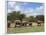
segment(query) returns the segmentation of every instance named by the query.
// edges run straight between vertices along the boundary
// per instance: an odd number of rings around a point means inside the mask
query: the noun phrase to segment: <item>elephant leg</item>
[[[40,25],[41,27],[41,24]]]
[[[36,25],[39,26],[39,24]]]
[[[32,28],[32,24],[28,24],[31,26]]]
[[[10,27],[10,23],[8,23],[8,29]]]
[[[38,24],[38,26],[41,26],[41,24]]]

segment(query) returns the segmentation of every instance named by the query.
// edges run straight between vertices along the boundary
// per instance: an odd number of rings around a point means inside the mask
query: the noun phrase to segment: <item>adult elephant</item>
[[[23,27],[27,26],[28,22],[29,21],[22,21],[22,26],[25,26]]]
[[[38,26],[41,26],[41,22],[42,24],[43,22],[38,20],[37,23]]]
[[[15,20],[15,27],[21,27],[21,21],[19,20]]]
[[[7,21],[7,26],[9,29],[11,22],[11,21]]]
[[[32,22],[29,22],[29,26],[33,27],[32,26]]]

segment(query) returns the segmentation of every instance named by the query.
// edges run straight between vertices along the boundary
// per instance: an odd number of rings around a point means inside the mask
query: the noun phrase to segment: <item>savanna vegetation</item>
[[[27,17],[27,16],[19,11],[18,12],[14,11],[12,12],[7,14],[7,21],[11,21],[11,22],[16,20],[20,20],[22,22],[23,21],[34,22],[32,24],[37,22],[38,24],[42,24],[36,21],[38,21],[38,20],[42,21],[43,24],[44,22],[44,15],[37,15],[36,17],[32,16]],[[41,26],[34,26],[30,27],[32,26],[27,27],[15,28],[8,28],[8,34],[9,32],[12,33],[18,33],[22,32],[20,33],[24,32],[22,33],[27,32],[43,32],[44,30],[44,24]]]

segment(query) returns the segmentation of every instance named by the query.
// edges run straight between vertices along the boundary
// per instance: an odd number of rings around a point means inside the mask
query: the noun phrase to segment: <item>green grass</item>
[[[8,28],[8,33],[21,33],[32,32],[44,32],[44,26],[34,26],[32,27],[27,27],[15,28]]]

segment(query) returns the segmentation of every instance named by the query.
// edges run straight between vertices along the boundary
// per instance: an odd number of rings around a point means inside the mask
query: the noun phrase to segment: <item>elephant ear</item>
[[[14,21],[20,23],[22,22],[19,20]]]
[[[26,23],[28,21],[22,21],[22,23]]]
[[[6,21],[9,23],[11,23],[11,21]]]
[[[41,22],[39,19],[37,22]]]
[[[43,21],[38,20],[37,22],[42,23]]]

